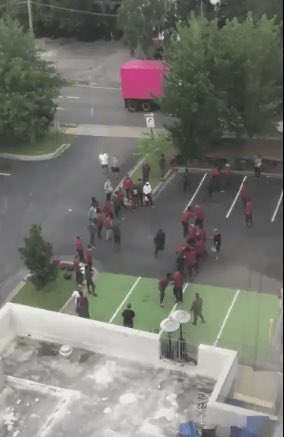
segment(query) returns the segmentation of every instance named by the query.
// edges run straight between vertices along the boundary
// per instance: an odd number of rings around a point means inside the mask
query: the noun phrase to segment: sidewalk
[[[142,138],[140,137],[146,134],[149,134],[149,130],[145,127],[145,128],[138,127],[116,126],[100,125],[92,124],[90,125],[79,125],[76,127],[67,127],[63,128],[64,133],[73,135],[81,136],[111,137],[120,138]],[[159,134],[165,131],[162,129],[155,129],[155,134]]]

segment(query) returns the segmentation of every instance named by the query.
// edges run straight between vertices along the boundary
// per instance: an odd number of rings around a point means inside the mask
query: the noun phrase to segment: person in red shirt
[[[247,227],[253,227],[253,204],[251,200],[252,199],[248,199],[247,203],[246,204],[244,212],[245,212],[245,219]]]
[[[197,273],[198,271],[198,263],[197,252],[195,248],[192,247],[188,249],[185,254],[186,265],[189,273],[189,276],[192,278],[194,274],[194,272]]]
[[[195,205],[194,209],[195,223],[196,226],[201,226],[199,225],[203,224],[204,218],[204,212],[203,208],[199,205]]]
[[[160,300],[160,306],[163,307],[163,303],[165,295],[165,291],[171,280],[172,275],[170,274],[172,273],[167,273],[167,275],[165,277],[161,278],[159,282]]]
[[[181,223],[183,227],[183,236],[186,237],[188,233],[189,227],[189,222],[190,220],[193,216],[192,208],[189,206],[183,213],[181,217]]]
[[[197,228],[196,226],[192,224],[189,228],[187,236],[187,243],[190,245],[194,245],[196,240]]]
[[[104,226],[106,230],[106,239],[108,242],[111,238],[112,228],[113,221],[113,217],[112,214],[111,214],[106,217],[104,222]]]
[[[105,217],[111,214],[112,214],[112,204],[110,202],[106,202],[102,207],[102,211],[105,216]]]
[[[246,206],[246,204],[249,198],[249,193],[248,186],[245,184],[243,184],[243,186],[241,190],[241,193],[240,194],[243,207],[244,209]]]
[[[129,202],[130,198],[131,190],[133,186],[133,182],[129,175],[127,174],[123,181],[123,187],[125,191],[126,195],[126,196]]]
[[[150,174],[151,168],[149,164],[147,163],[145,163],[142,167],[143,184],[144,184],[148,181],[149,181]]]
[[[81,285],[83,281],[83,276],[81,270],[79,258],[80,257],[76,256],[75,257],[73,261],[73,269],[75,273],[76,279],[77,284]]]
[[[83,245],[81,240],[80,236],[77,236],[75,239],[75,248],[79,258],[80,263],[81,262],[85,262],[84,255]]]
[[[102,237],[102,231],[104,223],[104,217],[102,212],[100,208],[97,208],[97,213],[96,222],[98,238],[101,239]]]
[[[207,237],[207,233],[206,229],[205,229],[203,224],[202,224],[197,228],[196,237],[196,238],[200,238],[201,239],[206,243]]]
[[[206,250],[205,243],[203,239],[199,237],[198,239],[197,237],[196,248],[198,264],[201,258],[204,258],[208,256],[208,254]]]
[[[89,245],[88,245],[86,250],[85,257],[86,264],[91,268],[93,264],[93,250],[91,246]]]
[[[214,191],[220,191],[220,175],[221,177],[220,167],[216,166],[212,169],[212,184],[214,188]]]
[[[173,281],[174,288],[173,289],[173,293],[176,299],[176,303],[183,302],[183,287],[184,281],[183,277],[179,271],[176,271],[173,275],[172,279]]]

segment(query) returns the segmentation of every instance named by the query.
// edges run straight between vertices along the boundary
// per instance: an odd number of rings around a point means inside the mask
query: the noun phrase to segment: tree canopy
[[[29,232],[29,236],[24,239],[24,247],[18,249],[22,259],[23,259],[26,266],[32,274],[31,278],[34,284],[39,288],[43,287],[48,281],[55,279],[58,273],[58,269],[56,264],[52,262],[52,258],[53,252],[51,244],[43,239],[41,226],[37,225],[32,225]]]
[[[281,101],[282,91],[282,54],[280,34],[280,26],[276,24],[274,19],[270,20],[264,16],[256,22],[250,13],[242,23],[235,19],[229,21],[220,29],[216,21],[209,21],[192,15],[187,24],[178,26],[180,41],[172,41],[165,53],[165,58],[170,67],[165,84],[165,98],[162,104],[164,109],[175,116],[174,122],[169,128],[175,143],[185,155],[193,158],[199,155],[204,148],[219,142],[224,132],[234,133],[238,137],[263,133],[275,119]]]
[[[35,49],[32,36],[28,33],[23,32],[18,23],[9,19],[8,21],[0,20],[0,50],[1,54],[0,61],[0,137],[10,141],[19,141],[32,140],[41,136],[46,133],[53,119],[56,109],[56,104],[54,100],[58,95],[63,82],[59,76],[51,66],[40,58]]]

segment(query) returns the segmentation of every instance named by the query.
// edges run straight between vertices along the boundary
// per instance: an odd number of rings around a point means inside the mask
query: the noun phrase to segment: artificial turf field
[[[184,303],[178,305],[176,309],[183,309],[189,311],[196,292],[199,292],[204,301],[204,309],[203,313],[206,321],[204,325],[200,324],[196,327],[189,323],[183,327],[184,336],[187,342],[195,347],[201,344],[217,345],[223,347],[238,350],[240,362],[244,364],[259,366],[264,366],[267,361],[270,348],[269,334],[270,330],[270,320],[277,321],[279,313],[279,300],[277,296],[269,294],[240,291],[224,288],[194,284],[189,284],[184,293]],[[99,273],[96,284],[99,297],[90,297],[90,312],[93,319],[105,322],[110,322],[118,325],[122,324],[122,313],[127,304],[131,303],[136,315],[134,324],[136,329],[159,333],[161,321],[169,316],[174,307],[175,301],[172,291],[172,285],[167,288],[163,309],[159,305],[158,280],[149,278],[139,278],[130,276],[104,273]],[[179,336],[176,332],[173,336]]]

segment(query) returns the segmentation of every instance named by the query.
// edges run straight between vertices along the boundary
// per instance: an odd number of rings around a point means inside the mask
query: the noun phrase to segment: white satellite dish
[[[180,323],[177,321],[171,318],[166,318],[168,319],[164,319],[160,324],[160,328],[165,332],[169,332],[168,333],[176,331],[179,329]]]
[[[182,310],[176,310],[171,316],[172,319],[180,323],[180,324],[184,324],[189,322],[191,320],[191,316],[189,312]]]

